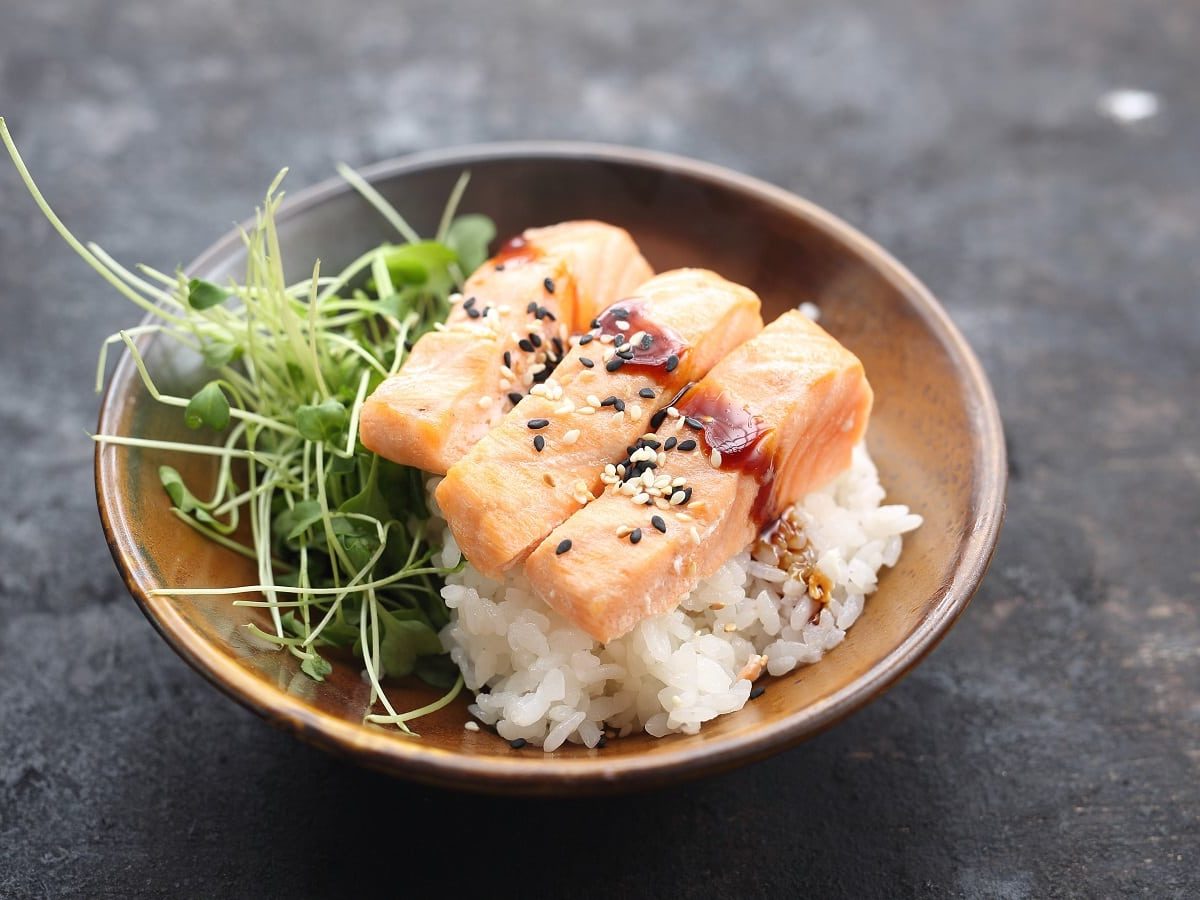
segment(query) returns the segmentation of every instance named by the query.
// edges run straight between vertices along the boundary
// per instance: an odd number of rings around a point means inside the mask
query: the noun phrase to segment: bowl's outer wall
[[[862,359],[877,396],[868,439],[891,502],[906,503],[925,517],[924,527],[908,537],[898,566],[885,572],[859,623],[823,663],[771,681],[765,694],[740,712],[708,724],[700,735],[655,740],[640,736],[612,742],[601,752],[569,746],[550,756],[528,749],[517,753],[493,734],[465,732],[466,698],[419,722],[420,740],[361,724],[368,693],[355,665],[339,664],[330,680],[318,685],[300,673],[292,656],[266,649],[240,627],[249,620],[268,625],[263,611],[232,606],[228,598],[148,597],[154,586],[230,586],[258,581],[252,564],[182,527],[172,514],[156,473],[163,462],[179,467],[190,484],[211,485],[214,469],[210,459],[111,447],[97,450],[97,479],[102,516],[119,567],[152,621],[176,649],[229,694],[308,740],[376,767],[434,782],[495,791],[599,790],[615,782],[632,787],[722,768],[766,754],[818,731],[879,693],[933,645],[968,601],[989,561],[1003,513],[1003,441],[991,392],[971,353],[930,296],[889,257],[835,219],[782,192],[710,167],[638,151],[543,150],[509,159],[490,150],[445,155],[441,161],[376,166],[374,184],[422,233],[431,233],[453,182],[468,162],[473,178],[462,209],[492,215],[503,238],[526,227],[575,218],[598,218],[627,227],[658,271],[680,266],[706,266],[759,292],[766,321],[806,300],[820,305],[823,324]],[[390,234],[375,212],[354,193],[325,185],[305,195],[279,216],[288,279],[307,277],[316,257],[330,273]],[[102,413],[101,432],[185,437],[179,412],[151,401],[126,358],[115,373]],[[244,256],[239,242],[226,238],[198,260],[192,274],[215,280],[241,276]],[[398,706],[422,705],[436,694],[415,685],[396,692]],[[157,372],[186,365],[159,352]]]

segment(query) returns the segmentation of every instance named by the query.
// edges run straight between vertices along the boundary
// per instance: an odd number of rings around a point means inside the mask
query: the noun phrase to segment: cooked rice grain
[[[696,733],[704,722],[741,708],[749,698],[752,682],[738,676],[759,654],[766,655],[766,672],[774,677],[818,660],[839,643],[861,614],[866,596],[875,589],[880,568],[898,560],[903,534],[921,525],[921,518],[900,505],[881,505],[885,494],[866,449],[858,447],[851,467],[829,486],[808,496],[790,512],[812,546],[817,567],[833,587],[824,608],[810,598],[807,586],[776,567],[773,550],[740,553],[702,583],[673,611],[643,622],[627,635],[603,646],[540,601],[519,572],[501,582],[484,577],[468,563],[441,591],[453,618],[440,637],[477,697],[470,711],[509,741],[520,738],[551,752],[567,741],[595,747],[606,727],[625,735],[641,729],[657,737],[673,732]],[[462,556],[447,529],[440,564],[455,565]]]

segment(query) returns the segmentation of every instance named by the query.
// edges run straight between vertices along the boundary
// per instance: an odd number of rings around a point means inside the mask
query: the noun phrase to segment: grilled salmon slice
[[[704,376],[725,354],[761,330],[760,301],[753,292],[706,270],[686,269],[661,274],[643,284],[634,296],[611,305],[569,351],[550,380],[537,386],[451,469],[436,491],[436,499],[464,555],[484,574],[495,578],[521,560],[556,526],[596,496],[605,464],[624,455],[631,444],[666,418],[665,408],[682,387]]]
[[[385,380],[365,402],[359,423],[363,445],[389,460],[442,474],[536,383],[543,381],[565,352],[568,335],[585,326],[597,313],[653,274],[631,237],[622,229],[597,221],[577,221],[529,230],[509,242],[465,282],[461,301],[455,305],[444,326],[419,338],[399,372]]]
[[[602,643],[626,634],[643,619],[669,611],[704,578],[742,550],[791,505],[849,466],[853,447],[864,435],[873,397],[859,359],[800,312],[788,312],[728,356],[681,400],[668,420],[648,441],[642,440],[620,466],[607,469],[604,494],[561,524],[528,558],[525,571],[538,595]]]

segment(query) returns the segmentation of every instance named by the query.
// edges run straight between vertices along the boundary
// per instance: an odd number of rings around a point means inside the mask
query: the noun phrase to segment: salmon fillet
[[[440,474],[464,455],[532,385],[546,378],[565,351],[568,335],[586,326],[596,313],[647,279],[653,272],[626,231],[597,221],[576,221],[527,231],[511,241],[467,279],[462,294],[443,327],[420,337],[399,372],[385,380],[364,403],[360,419],[360,436],[365,447],[390,460]]]
[[[536,592],[550,605],[603,643],[625,634],[643,619],[669,611],[699,582],[747,546],[787,508],[849,466],[852,449],[865,432],[873,397],[860,361],[816,324],[794,310],[784,315],[724,359],[680,401],[675,414],[617,468],[607,468],[605,494],[566,520],[528,557],[525,570]]]
[[[452,468],[436,490],[436,499],[464,555],[483,573],[494,578],[523,559],[552,529],[593,498],[600,489],[603,465],[626,454],[628,446],[666,417],[664,408],[685,384],[703,377],[723,356],[761,329],[760,302],[755,293],[706,270],[687,269],[662,274],[641,285],[634,297],[614,303],[574,345],[549,381],[536,387]]]

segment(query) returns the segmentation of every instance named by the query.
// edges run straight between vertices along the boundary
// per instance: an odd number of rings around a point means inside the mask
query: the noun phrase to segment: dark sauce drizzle
[[[751,512],[752,519],[760,529],[774,517],[771,507],[772,486],[775,476],[773,446],[767,438],[773,431],[761,418],[735,402],[725,394],[707,390],[702,386],[689,394],[679,407],[680,413],[692,422],[698,423],[703,446],[708,453],[716,449],[721,455],[721,468],[739,470],[756,478],[759,486]]]
[[[630,352],[613,358],[622,360],[621,366],[659,369],[668,374],[672,372],[689,349],[681,335],[668,327],[655,322],[648,316],[644,303],[635,299],[628,299],[612,305],[593,321],[592,336],[597,338],[603,335],[613,335],[616,339],[614,346],[626,343],[641,331],[645,335],[634,344],[630,344]],[[623,321],[629,325],[627,330],[621,329],[617,323]]]
[[[508,264],[532,261],[541,255],[539,250],[528,242],[522,235],[517,235],[502,244],[497,253],[492,257],[491,261],[497,271],[502,271]]]

